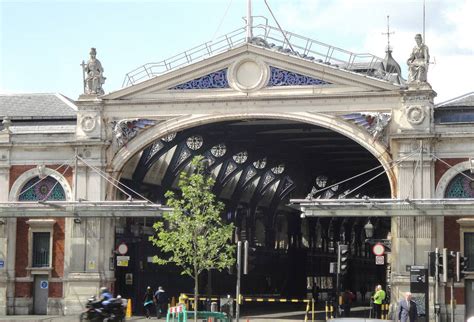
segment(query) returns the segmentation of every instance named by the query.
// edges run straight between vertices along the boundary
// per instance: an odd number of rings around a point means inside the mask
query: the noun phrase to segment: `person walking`
[[[162,286],[159,286],[157,291],[156,291],[154,295],[156,302],[156,308],[157,318],[160,319],[162,315],[166,315],[167,311],[168,301],[168,296],[166,292],[163,288]]]
[[[373,295],[374,311],[376,320],[377,319],[381,319],[382,305],[383,301],[385,300],[386,294],[381,285],[377,285],[375,290],[375,294]]]
[[[151,312],[154,305],[153,291],[152,290],[150,286],[148,286],[145,293],[143,298],[144,308],[144,312],[147,319],[151,319]]]
[[[412,295],[410,292],[406,292],[405,295],[405,299],[401,300],[398,305],[397,314],[397,321],[402,322],[415,322],[418,316],[417,307],[416,303],[412,300]]]
[[[343,294],[342,297],[342,309],[343,317],[350,317],[350,312],[352,304],[353,303],[355,299],[355,295],[348,289],[346,289]]]

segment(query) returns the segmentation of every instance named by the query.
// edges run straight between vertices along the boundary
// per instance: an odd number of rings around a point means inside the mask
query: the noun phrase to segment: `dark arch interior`
[[[391,196],[390,185],[382,167],[374,156],[354,141],[334,131],[314,125],[284,120],[249,119],[201,125],[157,140],[131,159],[125,167],[120,181],[156,202],[164,203],[164,192],[176,188],[177,177],[181,171],[188,170],[190,160],[196,155],[204,155],[209,161],[208,172],[216,178],[214,193],[226,204],[225,217],[236,225],[235,239],[248,240],[256,250],[253,270],[243,281],[242,289],[244,294],[276,294],[280,296],[306,296],[308,280],[312,282],[312,288],[324,291],[332,287],[332,276],[329,272],[329,263],[334,261],[337,241],[349,244],[352,253],[350,271],[342,283],[356,291],[364,285],[368,288],[383,280],[384,269],[374,267],[368,246],[364,242],[365,238],[363,228],[368,218],[301,218],[300,213],[288,206],[289,199],[305,198],[311,193],[314,198],[387,198]],[[145,260],[156,251],[147,241],[146,235],[151,233],[151,219],[127,219],[118,224],[117,242],[135,243],[141,261],[131,262],[131,267],[125,269],[117,268],[117,287],[128,270],[137,270],[141,280],[121,293],[144,289],[149,284],[166,285],[171,294],[192,290],[192,283],[178,276],[174,267],[158,267]],[[215,294],[229,294],[235,287],[235,280],[226,272],[203,277],[201,293],[209,291]],[[372,221],[376,228],[376,238],[385,238],[390,229],[390,220],[377,219]],[[365,270],[373,272],[360,280],[350,279],[351,271]],[[370,169],[374,171],[345,182],[340,182],[358,175]],[[324,190],[337,182],[337,186]]]

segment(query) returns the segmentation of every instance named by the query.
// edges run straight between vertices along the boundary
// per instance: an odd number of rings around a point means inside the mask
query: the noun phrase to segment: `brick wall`
[[[51,298],[62,298],[63,296],[63,283],[61,282],[51,282],[49,283],[48,296]]]
[[[33,282],[16,282],[15,285],[15,297],[32,297]]]
[[[29,227],[26,221],[30,218],[19,218],[17,221],[16,244],[15,265],[16,277],[27,277],[27,272],[26,268],[28,265],[28,233]],[[64,271],[64,255],[65,233],[65,218],[55,218],[56,222],[53,228],[52,263],[53,269],[51,275],[53,277],[63,277]],[[15,282],[15,297],[32,297],[33,282]],[[15,165],[10,168],[10,181],[9,183],[10,189],[16,180],[25,172],[36,167],[32,165]],[[50,283],[49,296],[59,298],[63,296],[63,287],[62,282],[55,282]],[[63,175],[70,185],[72,185],[73,175],[72,169],[69,167]],[[51,169],[56,169],[60,165],[48,165],[47,167]],[[61,168],[56,171],[63,173],[65,168]]]
[[[451,251],[460,251],[460,226],[456,221],[461,217],[445,217],[444,224],[444,247]],[[455,159],[445,159],[443,160],[451,166],[449,166],[439,161],[435,161],[435,180],[436,186],[442,177],[450,167],[469,159],[463,158],[457,158]],[[457,304],[465,304],[465,293],[464,288],[454,288],[454,297],[456,300]],[[449,287],[445,287],[445,302],[449,303],[451,299]]]
[[[28,233],[29,227],[26,221],[29,219],[25,218],[17,219],[16,244],[15,269],[16,277],[26,277],[27,275],[26,267],[28,266]]]

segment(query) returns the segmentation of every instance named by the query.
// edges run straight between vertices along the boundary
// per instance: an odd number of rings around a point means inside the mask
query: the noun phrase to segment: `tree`
[[[222,202],[216,200],[216,196],[211,192],[215,181],[211,176],[206,175],[206,171],[202,156],[195,156],[191,162],[192,170],[190,174],[184,171],[180,175],[178,186],[180,191],[176,193],[172,191],[166,192],[167,205],[172,209],[163,215],[163,221],[157,221],[153,226],[156,232],[155,236],[150,236],[150,241],[161,250],[163,255],[154,257],[154,262],[161,265],[173,263],[182,269],[181,275],[187,275],[194,279],[194,303],[198,304],[198,276],[205,270],[216,269],[220,271],[233,265],[235,261],[235,246],[230,243],[234,226],[223,221],[221,216],[224,206]],[[197,321],[197,305],[194,305],[194,321]]]

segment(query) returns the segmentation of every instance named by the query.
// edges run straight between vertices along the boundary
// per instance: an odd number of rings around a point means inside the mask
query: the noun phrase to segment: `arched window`
[[[37,176],[29,180],[22,188],[18,198],[19,201],[31,201],[50,200],[54,200],[58,201],[62,200],[66,200],[65,192],[61,184],[55,179],[51,177],[47,177],[42,180]]]
[[[445,191],[445,198],[474,198],[474,174],[471,174],[470,171],[464,171],[463,174],[459,174],[454,177],[450,182],[447,187]]]

